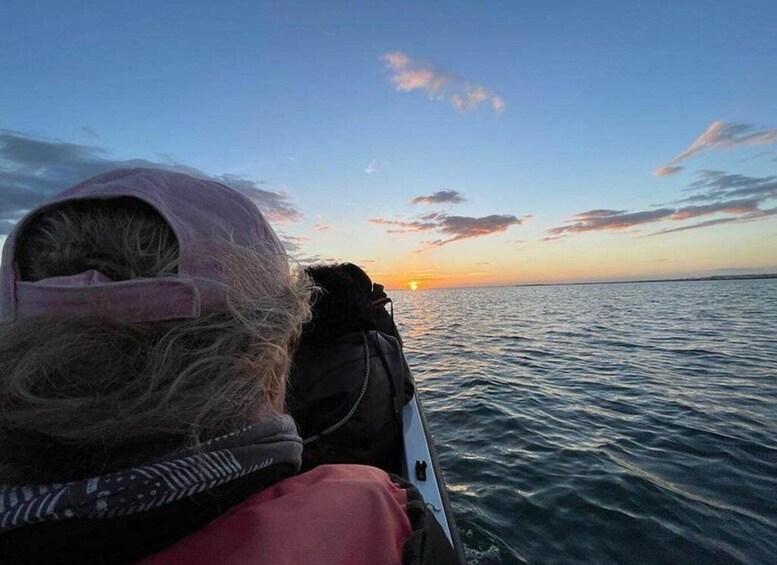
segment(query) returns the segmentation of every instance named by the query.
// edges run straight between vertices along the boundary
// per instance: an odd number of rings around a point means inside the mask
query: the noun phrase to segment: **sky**
[[[93,174],[124,166],[154,166],[214,178],[248,194],[272,221],[292,256],[301,263],[347,261],[356,263],[389,288],[422,288],[663,278],[777,272],[777,40],[774,33],[777,2],[327,2],[49,2],[5,0],[0,6],[0,241],[31,206]]]

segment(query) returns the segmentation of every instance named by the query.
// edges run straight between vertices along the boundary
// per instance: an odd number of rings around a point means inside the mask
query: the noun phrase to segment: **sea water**
[[[777,563],[777,280],[723,281],[463,289],[393,293],[395,314],[433,434],[468,558],[475,563]]]

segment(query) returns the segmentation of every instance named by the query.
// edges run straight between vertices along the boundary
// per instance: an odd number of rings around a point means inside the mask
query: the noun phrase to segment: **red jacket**
[[[317,564],[397,564],[402,562],[403,546],[413,532],[407,511],[407,493],[384,472],[376,468],[357,465],[324,465],[300,475],[282,480],[250,497],[201,529],[164,551],[142,561],[144,565],[186,565]]]
[[[440,526],[428,510],[418,490],[403,480],[372,467],[353,465],[325,465],[296,476],[290,476],[294,469],[285,464],[269,468],[237,481],[160,508],[117,518],[100,520],[80,519],[45,522],[10,530],[0,535],[0,561],[4,565],[23,565],[43,563],[77,563],[95,565],[139,562],[149,565],[200,565],[367,564],[447,565],[461,563]]]

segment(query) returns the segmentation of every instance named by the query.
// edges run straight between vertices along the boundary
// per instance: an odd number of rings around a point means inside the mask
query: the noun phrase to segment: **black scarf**
[[[302,448],[302,441],[290,416],[284,415],[271,418],[240,431],[208,441],[197,452],[155,461],[145,465],[78,481],[43,485],[0,486],[0,533],[36,523],[74,519],[96,520],[117,518],[150,511],[212,489],[274,465],[290,464],[299,470]]]

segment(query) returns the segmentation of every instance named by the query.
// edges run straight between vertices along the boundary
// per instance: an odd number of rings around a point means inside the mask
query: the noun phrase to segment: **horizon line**
[[[409,292],[443,290],[491,288],[529,287],[552,286],[574,286],[608,284],[633,284],[679,282],[709,282],[729,280],[777,279],[777,272],[771,273],[756,273],[732,275],[713,275],[701,277],[689,277],[662,279],[609,280],[599,281],[555,282],[523,283],[516,283],[487,285],[457,286],[425,288],[421,287],[415,290],[404,288],[394,288],[386,287],[386,290],[395,291],[405,291]]]

